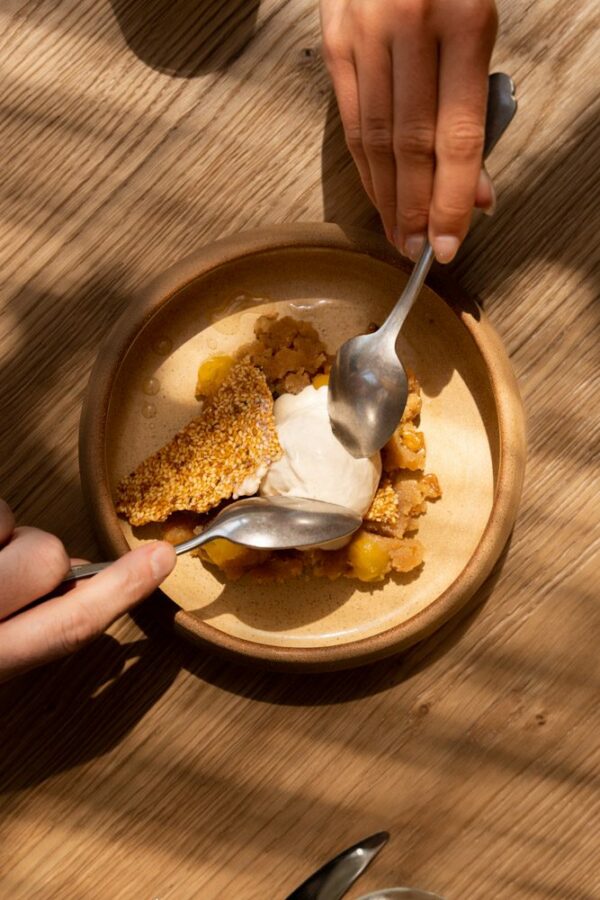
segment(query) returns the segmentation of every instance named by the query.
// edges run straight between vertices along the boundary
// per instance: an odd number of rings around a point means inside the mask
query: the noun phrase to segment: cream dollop
[[[284,394],[275,401],[274,412],[277,432],[284,454],[270,466],[260,485],[260,495],[265,496],[293,496],[324,501],[341,505],[363,516],[369,508],[377,489],[381,474],[381,458],[379,453],[368,459],[355,459],[336,438],[332,432],[327,409],[328,387],[315,389],[311,384],[296,395]]]

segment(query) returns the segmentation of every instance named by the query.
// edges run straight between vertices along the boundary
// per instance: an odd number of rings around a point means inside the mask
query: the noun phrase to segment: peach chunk
[[[196,398],[198,399],[214,395],[229,373],[234,363],[233,357],[226,355],[217,355],[206,360],[199,366],[196,387]]]
[[[381,581],[390,570],[390,556],[384,539],[361,529],[354,538],[348,548],[348,560],[352,568],[352,575],[362,581],[367,582]]]
[[[328,386],[329,382],[329,374],[321,373],[313,377],[312,383],[314,388],[318,389],[324,386]]]
[[[383,453],[383,460],[384,470],[389,472],[399,468],[408,469],[414,471],[423,469],[425,462],[425,446],[423,433],[417,430],[415,426],[410,423],[402,423],[396,430],[384,448]]]

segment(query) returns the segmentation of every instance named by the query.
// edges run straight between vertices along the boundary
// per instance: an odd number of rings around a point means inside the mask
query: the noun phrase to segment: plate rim
[[[162,619],[169,622],[176,633],[197,644],[235,660],[281,670],[316,672],[356,667],[393,655],[424,639],[465,608],[492,571],[508,539],[517,514],[523,483],[526,448],[524,411],[516,378],[503,344],[489,320],[475,301],[462,295],[451,282],[434,277],[426,281],[465,326],[483,359],[490,381],[498,423],[499,453],[496,490],[489,519],[477,547],[456,579],[424,609],[402,623],[366,638],[320,647],[285,647],[250,641],[227,634],[184,610],[159,590],[151,599]],[[108,471],[105,448],[107,413],[114,383],[128,348],[141,329],[192,280],[239,259],[274,250],[319,248],[365,254],[409,273],[411,267],[381,237],[373,232],[326,223],[296,223],[242,232],[204,246],[160,273],[138,291],[105,337],[93,365],[83,401],[79,433],[79,466],[83,493],[102,550],[116,558],[129,549],[118,523],[108,485]]]

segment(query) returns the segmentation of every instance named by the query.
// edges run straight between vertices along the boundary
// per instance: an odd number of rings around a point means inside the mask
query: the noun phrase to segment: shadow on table
[[[0,760],[0,794],[12,793],[41,782],[53,775],[103,755],[115,747],[158,701],[172,683],[181,667],[177,654],[165,649],[167,643],[144,639],[123,645],[112,637],[105,635],[74,656],[26,674],[0,686],[0,729],[2,752]]]
[[[379,693],[409,679],[443,656],[461,638],[491,594],[506,558],[508,544],[492,575],[465,610],[451,622],[405,654],[356,670],[316,675],[273,673],[241,666],[205,653],[165,632],[149,604],[138,608],[135,618],[147,633],[147,638],[123,645],[107,634],[69,659],[58,661],[0,686],[0,796],[17,792],[107,753],[116,747],[167,692],[182,668],[197,678],[223,690],[264,703],[297,706],[317,706],[341,703]]]
[[[155,70],[178,77],[194,77],[209,72],[223,69],[241,53],[253,36],[260,0],[137,0],[110,0],[119,27],[127,44],[140,60]]]
[[[383,228],[377,211],[372,204],[364,190],[354,163],[346,144],[335,96],[331,93],[329,100],[324,128],[321,156],[324,221],[338,224],[342,229],[346,226],[366,228],[383,236]]]
[[[509,551],[511,536],[489,578],[475,595],[457,615],[432,635],[405,652],[384,660],[360,668],[318,674],[270,672],[265,673],[247,666],[223,663],[214,658],[199,659],[199,651],[184,665],[189,672],[229,692],[263,702],[284,705],[316,706],[343,703],[374,695],[409,680],[444,656],[462,637],[475,621],[492,594],[500,576]]]
[[[597,249],[597,236],[600,229],[600,184],[597,175],[600,146],[600,119],[596,111],[592,110],[577,119],[571,134],[566,134],[558,150],[553,147],[534,160],[521,178],[505,188],[499,197],[497,213],[490,219],[481,217],[467,237],[457,258],[448,269],[469,289],[485,295],[498,289],[517,272],[533,260],[562,262],[566,270],[580,269],[582,278],[593,279],[600,288],[600,261]],[[510,142],[510,131],[505,139]],[[517,152],[527,149],[516,147]]]
[[[59,534],[73,557],[91,558],[98,553],[91,528],[82,512],[83,500],[79,478],[69,476],[74,467],[65,464],[65,460],[77,456],[77,424],[87,380],[72,375],[81,370],[81,362],[91,359],[100,339],[106,334],[130,298],[121,288],[122,271],[114,264],[109,272],[97,271],[75,295],[56,291],[42,291],[30,283],[16,290],[7,305],[8,318],[14,314],[13,347],[0,360],[0,482],[3,486],[1,495],[15,510],[18,522],[57,532],[57,521],[63,526]],[[64,419],[72,421],[72,431],[61,437],[45,424],[48,411],[52,412],[55,404],[60,406]],[[68,335],[58,324],[69,312],[71,316]],[[40,373],[40,359],[43,359],[43,374]],[[20,463],[15,476],[15,459]]]

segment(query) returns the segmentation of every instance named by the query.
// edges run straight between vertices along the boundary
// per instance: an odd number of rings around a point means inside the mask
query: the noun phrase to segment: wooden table
[[[1,689],[0,897],[68,900],[281,898],[317,865],[359,837],[386,827],[393,839],[350,897],[389,884],[416,884],[455,900],[600,897],[598,747],[599,712],[598,499],[598,216],[597,47],[594,1],[516,4],[501,0],[502,25],[494,65],[513,74],[518,86],[520,114],[490,163],[501,196],[498,215],[475,226],[454,272],[482,301],[510,349],[529,414],[530,461],[522,510],[508,553],[469,619],[453,624],[404,656],[367,670],[310,678],[263,675],[208,658],[158,630],[150,615],[143,629],[125,619],[77,657],[16,680]],[[262,224],[311,219],[378,227],[347,157],[320,52],[315,0],[179,0],[9,0],[0,10],[2,150],[0,197],[2,263],[0,488],[22,520],[60,533],[74,555],[97,556],[77,476],[77,427],[81,398],[99,340],[142,281],[206,241]]]

